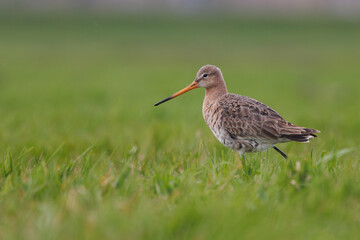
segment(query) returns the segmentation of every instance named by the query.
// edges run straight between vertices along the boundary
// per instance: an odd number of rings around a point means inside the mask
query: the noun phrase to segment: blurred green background
[[[237,16],[233,14],[190,15],[170,14],[60,13],[10,13],[2,11],[0,18],[0,239],[100,239],[231,239],[235,238],[268,239],[357,239],[359,235],[360,191],[359,171],[360,95],[360,24],[359,20],[330,17],[315,17]],[[219,144],[202,119],[201,109],[204,90],[198,89],[155,108],[153,104],[188,85],[193,80],[198,69],[207,63],[221,67],[230,92],[250,96],[272,107],[288,120],[296,124],[321,130],[318,138],[308,144],[291,143],[278,146],[291,157],[286,162],[274,151],[247,155],[248,169],[241,168],[237,155]]]

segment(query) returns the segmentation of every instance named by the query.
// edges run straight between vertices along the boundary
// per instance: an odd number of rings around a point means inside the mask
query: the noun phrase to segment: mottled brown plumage
[[[218,140],[227,147],[236,151],[243,155],[246,152],[255,152],[262,151],[270,147],[272,147],[286,158],[285,154],[275,147],[275,144],[292,141],[303,142],[307,142],[312,138],[317,136],[313,133],[319,133],[318,130],[301,127],[295,125],[285,120],[274,110],[262,103],[249,97],[228,93],[225,82],[220,69],[215,66],[209,65],[205,65],[199,70],[193,83],[186,88],[156,104],[156,106],[197,87],[202,87],[206,89],[203,105],[203,116],[207,124]]]

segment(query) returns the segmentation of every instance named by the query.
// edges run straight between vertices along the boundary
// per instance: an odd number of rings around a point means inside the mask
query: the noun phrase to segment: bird
[[[260,152],[270,148],[274,149],[286,159],[288,156],[275,145],[279,143],[284,143],[292,141],[305,143],[317,136],[315,133],[320,133],[319,130],[297,126],[287,121],[274,110],[263,103],[252,98],[246,96],[229,93],[220,68],[213,65],[205,65],[199,69],[193,82],[188,86],[154,105],[157,106],[189,91],[198,88],[205,88],[205,96],[203,101],[202,110],[204,120],[215,136],[220,142],[228,148],[238,152],[245,159],[245,153],[254,152]]]

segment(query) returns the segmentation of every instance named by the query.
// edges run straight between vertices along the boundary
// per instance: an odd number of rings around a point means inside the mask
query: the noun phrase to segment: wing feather
[[[261,138],[274,141],[283,138],[290,140],[297,139],[293,136],[302,135],[307,135],[319,132],[318,130],[300,127],[290,123],[285,120],[274,110],[262,103],[249,97],[232,94],[228,94],[218,102],[221,114],[220,116],[223,127],[229,133],[232,138],[238,138],[257,139]],[[304,140],[305,138],[300,137],[299,140]]]

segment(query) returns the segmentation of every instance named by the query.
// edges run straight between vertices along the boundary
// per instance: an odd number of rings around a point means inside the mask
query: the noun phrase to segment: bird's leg
[[[279,153],[286,159],[287,159],[287,155],[278,148],[275,146],[272,147]]]
[[[246,163],[245,154],[243,154],[241,155],[242,159],[242,164],[245,166]]]
[[[244,170],[248,169],[247,168],[246,163],[245,154],[243,153],[241,157],[242,157],[242,165]]]
[[[246,168],[245,153],[242,151],[238,151],[240,157],[241,165],[243,166],[241,166],[244,171]]]

